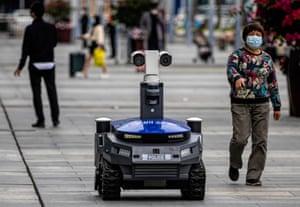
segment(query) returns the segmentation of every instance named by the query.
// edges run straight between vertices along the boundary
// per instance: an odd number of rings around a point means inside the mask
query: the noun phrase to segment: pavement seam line
[[[27,174],[28,174],[33,186],[35,192],[38,198],[39,202],[41,206],[41,207],[45,207],[45,205],[43,201],[40,193],[36,183],[33,177],[32,173],[28,164],[25,158],[22,150],[16,135],[11,121],[9,117],[8,113],[4,104],[3,103],[1,96],[0,99],[0,104],[3,111],[6,119],[9,126],[9,129],[13,137],[17,147],[19,153],[26,169]]]

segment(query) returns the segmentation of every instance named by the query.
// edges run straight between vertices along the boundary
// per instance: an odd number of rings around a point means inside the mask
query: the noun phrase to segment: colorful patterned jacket
[[[251,53],[243,48],[241,48],[236,50],[229,56],[227,66],[227,75],[231,88],[230,96],[231,98],[231,103],[244,103],[249,104],[254,103],[261,103],[268,102],[270,98],[271,100],[274,111],[280,111],[281,105],[280,97],[279,92],[275,68],[271,56],[263,50],[261,54],[257,55]],[[241,78],[246,78],[245,86],[240,90],[235,89],[235,81]]]

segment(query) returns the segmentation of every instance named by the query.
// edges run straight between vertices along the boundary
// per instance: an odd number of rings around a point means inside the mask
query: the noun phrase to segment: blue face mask
[[[90,25],[93,25],[95,22],[94,18],[90,18]]]
[[[247,36],[246,43],[251,49],[258,49],[262,44],[262,37],[254,35],[249,35],[251,36]]]

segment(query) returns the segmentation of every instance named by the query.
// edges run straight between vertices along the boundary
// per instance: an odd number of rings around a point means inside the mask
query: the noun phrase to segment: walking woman
[[[231,89],[230,94],[233,131],[229,149],[230,153],[230,159],[229,176],[232,181],[237,181],[239,177],[239,169],[241,169],[243,164],[242,159],[242,154],[251,134],[252,143],[251,153],[248,162],[248,167],[246,177],[246,184],[252,186],[259,186],[262,184],[260,180],[265,166],[267,148],[267,144],[269,117],[269,101],[270,99],[273,107],[273,116],[274,120],[279,120],[281,104],[275,68],[271,56],[261,49],[263,41],[264,33],[263,27],[258,23],[249,23],[243,28],[242,36],[244,43],[244,47],[236,50],[229,56],[227,66],[227,76]]]
[[[98,47],[103,49],[104,51],[104,29],[102,25],[100,23],[100,17],[95,15],[93,19],[94,21],[92,25],[92,29],[91,33],[87,33],[81,36],[81,38],[89,40],[91,40],[91,44],[89,47],[89,53],[86,59],[82,72],[84,77],[87,77],[87,75],[91,60],[93,59],[94,54],[94,50]],[[108,78],[109,76],[106,65],[107,64],[103,64],[102,69],[102,73],[101,78]]]

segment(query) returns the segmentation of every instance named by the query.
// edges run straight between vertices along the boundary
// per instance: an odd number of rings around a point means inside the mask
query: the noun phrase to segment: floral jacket
[[[229,56],[227,66],[227,77],[231,87],[230,97],[232,103],[244,103],[248,104],[255,103],[261,103],[268,102],[270,98],[271,100],[274,111],[279,111],[281,107],[281,104],[275,68],[271,56],[263,50],[261,54],[257,55],[251,53],[243,48],[241,48],[236,50]],[[240,90],[235,89],[235,81],[241,78],[246,78],[245,87]]]

